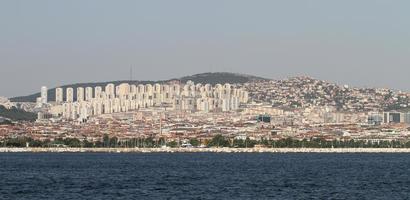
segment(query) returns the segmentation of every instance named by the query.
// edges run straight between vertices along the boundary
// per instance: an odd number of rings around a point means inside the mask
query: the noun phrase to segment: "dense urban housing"
[[[20,145],[46,145],[57,146],[62,145],[100,147],[104,146],[153,147],[167,146],[172,147],[211,147],[215,146],[238,147],[348,147],[410,147],[409,139],[410,113],[407,108],[410,104],[408,93],[380,88],[353,88],[346,85],[341,86],[307,77],[296,77],[283,80],[272,80],[260,79],[234,83],[196,83],[188,80],[184,82],[174,80],[162,83],[144,84],[134,84],[125,82],[116,84],[112,83],[93,87],[61,87],[53,89],[53,97],[48,96],[50,91],[46,86],[41,87],[36,103],[20,102],[11,102],[3,97],[2,104],[8,108],[12,107],[37,113],[37,120],[33,122],[21,121],[0,125],[0,137],[2,141],[18,140]]]

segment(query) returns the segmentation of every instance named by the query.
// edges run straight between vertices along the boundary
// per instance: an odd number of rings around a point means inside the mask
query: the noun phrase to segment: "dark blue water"
[[[214,154],[210,153],[178,154],[90,154],[83,153],[67,154],[42,154],[26,153],[22,154],[2,153],[0,157],[0,199],[410,199],[410,154]]]

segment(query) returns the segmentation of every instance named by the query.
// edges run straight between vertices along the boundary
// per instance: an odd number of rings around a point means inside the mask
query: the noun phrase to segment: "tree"
[[[109,142],[109,146],[111,147],[115,147],[113,148],[117,147],[118,143],[118,138],[117,137],[113,137],[111,138],[110,138]]]
[[[230,146],[230,142],[221,135],[216,135],[216,136],[212,138],[212,139],[208,144],[208,146],[213,147],[228,147]]]
[[[200,146],[200,141],[198,139],[194,138],[191,138],[193,139],[189,139],[191,140],[189,141],[191,145],[196,147],[199,146]]]
[[[103,139],[103,147],[109,147],[110,142],[110,138],[109,138],[108,134],[104,134]]]
[[[80,140],[76,138],[67,138],[64,140],[64,144],[70,147],[81,147],[81,143],[82,144]]]
[[[244,148],[245,146],[245,141],[241,139],[234,139],[233,141],[233,145],[232,146],[236,148]]]
[[[171,147],[172,148],[178,147],[178,143],[176,141],[172,141],[168,143],[167,142],[167,146]]]
[[[94,147],[95,147],[95,144],[87,140],[84,140],[83,143],[83,147],[89,148]]]

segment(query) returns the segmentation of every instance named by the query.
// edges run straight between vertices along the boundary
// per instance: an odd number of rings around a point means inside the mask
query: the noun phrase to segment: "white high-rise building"
[[[93,88],[91,87],[86,87],[85,92],[85,99],[86,101],[90,101],[93,97]]]
[[[145,93],[145,86],[141,84],[140,83],[137,87],[137,93],[141,95],[144,93]]]
[[[74,92],[73,88],[67,88],[66,91],[66,102],[73,102],[74,100]]]
[[[81,102],[84,101],[84,88],[82,87],[78,87],[77,90],[77,102]]]
[[[68,119],[72,118],[71,117],[72,109],[72,104],[70,103],[64,103],[63,106],[63,118]]]
[[[89,117],[96,115],[132,111],[137,109],[146,108],[157,106],[171,107],[176,110],[182,110],[194,112],[198,111],[203,112],[226,112],[240,109],[240,105],[248,102],[248,94],[243,88],[239,88],[235,85],[225,84],[224,85],[218,84],[213,87],[211,84],[194,84],[191,80],[186,84],[173,83],[169,84],[162,84],[130,85],[126,82],[119,85],[109,84],[105,86],[105,91],[102,91],[102,86],[95,87],[95,95],[93,95],[93,88],[89,87],[85,88],[75,88],[77,92],[77,101],[73,102],[74,88],[67,88],[66,93],[66,103],[64,103],[61,110],[64,117],[71,120],[82,119],[83,121]],[[56,100],[61,101],[63,94],[62,88],[56,90]],[[39,98],[40,103],[43,98]]]
[[[56,103],[57,103],[59,104],[63,102],[63,89],[61,88],[56,88],[56,93],[55,91],[56,95],[56,99],[55,97],[56,101],[55,99]]]
[[[131,85],[130,88],[130,93],[133,95],[137,94],[137,86],[135,85]]]
[[[110,98],[114,98],[115,96],[115,85],[113,84],[107,84],[107,86],[105,88],[105,92],[109,99]]]
[[[41,97],[37,97],[36,100],[36,107],[41,108],[43,106],[42,99]]]
[[[95,98],[97,99],[101,98],[102,88],[103,87],[98,86],[96,87],[95,88]]]
[[[43,104],[47,104],[48,100],[48,96],[47,94],[48,90],[46,86],[42,86],[44,87],[41,87],[41,103]]]
[[[130,85],[127,83],[123,83],[118,86],[117,87],[116,92],[118,97],[123,98],[127,96],[128,94],[129,96],[130,90]]]

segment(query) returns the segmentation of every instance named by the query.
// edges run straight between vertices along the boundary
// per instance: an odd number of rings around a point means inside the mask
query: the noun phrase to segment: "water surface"
[[[159,153],[123,153],[119,154],[101,153],[0,153],[0,199],[410,199],[410,154],[325,154],[313,153],[273,154],[241,153],[237,154],[221,153],[179,153],[175,154]]]

